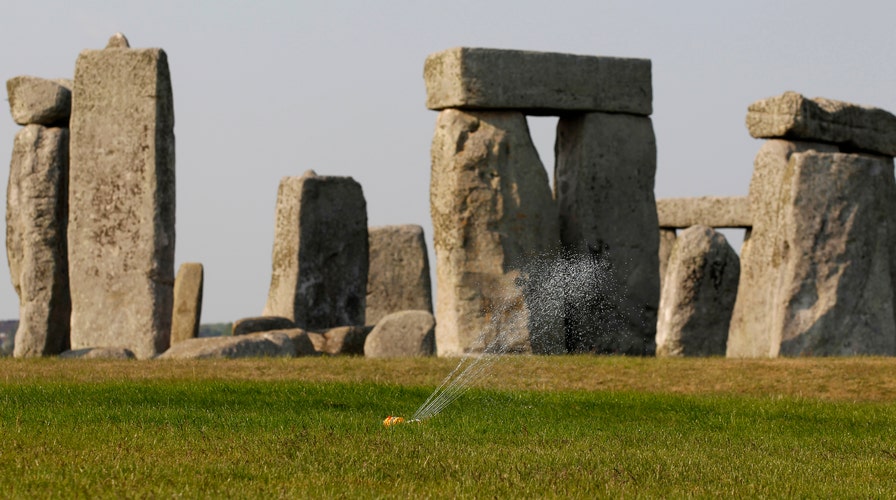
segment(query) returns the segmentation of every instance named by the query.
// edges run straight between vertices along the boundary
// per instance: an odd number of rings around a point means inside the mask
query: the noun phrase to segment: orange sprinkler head
[[[388,427],[393,426],[404,422],[406,420],[402,417],[398,416],[387,416],[383,422],[384,427]]]

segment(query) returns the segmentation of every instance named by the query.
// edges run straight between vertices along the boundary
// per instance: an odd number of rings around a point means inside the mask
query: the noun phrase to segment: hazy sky
[[[202,261],[206,274],[203,322],[222,322],[262,313],[270,278],[276,192],[279,179],[313,169],[322,175],[351,176],[363,185],[371,226],[412,223],[422,225],[431,247],[432,233],[429,210],[430,144],[437,114],[424,108],[423,60],[430,53],[456,46],[508,48],[652,59],[655,127],[658,146],[656,197],[746,194],[759,141],[749,137],[743,122],[749,103],[788,90],[896,110],[896,3],[887,0],[838,2],[812,1],[679,2],[659,1],[354,1],[44,1],[7,2],[0,17],[0,80],[23,74],[52,78],[73,76],[76,57],[83,48],[103,48],[112,33],[123,31],[134,47],[162,47],[168,55],[174,93],[177,164],[177,262]],[[556,118],[530,118],[531,133],[549,173],[553,168],[553,130]],[[5,265],[0,266],[0,318],[18,318],[18,302]],[[0,170],[6,180],[13,139],[19,127],[8,117],[0,120]]]

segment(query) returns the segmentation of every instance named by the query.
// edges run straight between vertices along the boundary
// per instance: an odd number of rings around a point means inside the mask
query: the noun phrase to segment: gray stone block
[[[805,151],[838,152],[837,146],[818,143],[769,140],[763,144],[756,156],[749,192],[750,208],[753,225],[749,235],[741,247],[741,272],[736,301],[730,325],[727,353],[728,357],[762,357],[777,356],[778,343],[772,341],[773,329],[772,321],[773,299],[779,284],[778,277],[782,260],[780,249],[782,244],[781,221],[782,208],[781,191],[788,163],[792,154]]]
[[[835,355],[896,355],[896,329],[893,284],[896,273],[896,230],[896,185],[891,158],[861,154],[824,153],[814,151],[798,152],[792,147],[784,150],[789,153],[782,184],[777,191],[778,204],[772,238],[765,239],[771,250],[765,262],[754,262],[754,280],[766,283],[764,309],[751,315],[742,312],[758,302],[755,291],[738,300],[729,336],[728,357]],[[750,252],[757,247],[751,237]]]
[[[287,177],[282,179],[278,190],[271,284],[263,315],[287,317],[300,328],[317,329],[349,325],[360,325],[364,323],[369,260],[366,205],[361,186],[350,177],[317,176],[312,170],[299,177]]]
[[[411,311],[402,311],[390,314],[381,319],[366,338],[364,349],[365,356],[372,358],[382,358],[428,356],[435,354],[435,319],[429,311],[413,310]]]
[[[518,110],[537,115],[558,115],[573,111],[582,112],[598,111],[650,115],[652,110],[651,61],[646,59],[586,56],[556,53],[479,48],[458,47],[432,54],[425,60],[424,75],[427,92],[427,108],[437,110],[452,108],[475,110]]]
[[[76,65],[71,121],[70,205],[68,238],[72,304],[72,349],[96,346],[127,347],[140,359],[150,358],[169,347],[173,298],[175,230],[175,160],[173,99],[166,54],[162,49],[85,50],[79,55]]]
[[[556,248],[559,242],[556,207],[552,198],[546,172],[530,139],[525,116],[517,112],[466,112],[452,109],[440,112],[433,141],[430,196],[437,270],[436,343],[439,356],[453,356],[472,351],[480,351],[500,334],[507,335],[503,341],[514,351],[540,351],[542,346],[556,344],[543,338],[562,337],[562,332],[531,329],[529,314],[521,290],[515,284],[528,260]]]
[[[280,332],[261,332],[252,334],[237,336],[197,338],[184,340],[174,345],[156,359],[224,359],[274,357],[295,357],[295,347],[289,336]]]
[[[736,296],[740,270],[739,258],[724,236],[707,226],[693,226],[680,232],[671,253],[661,295],[657,327],[656,356],[725,356],[730,320]]]
[[[432,294],[427,250],[422,227],[415,225],[403,225],[369,228],[369,264],[366,306],[366,325],[374,325],[382,318],[392,313],[407,310],[423,310],[432,312]]]
[[[66,233],[68,205],[69,131],[65,128],[48,128],[38,125],[28,125],[17,133],[14,142],[7,196],[6,227],[6,247],[12,282],[20,300],[18,329],[15,338],[14,354],[17,358],[57,354],[69,348],[71,304],[70,300]]]
[[[748,196],[736,197],[722,197],[707,196],[703,197],[657,199],[657,211],[660,228],[686,228],[697,225],[701,225],[716,228],[750,228],[752,223]]]
[[[559,119],[556,152],[555,189],[560,218],[561,239],[570,251],[594,259],[590,280],[601,284],[600,297],[585,304],[567,303],[566,338],[569,350],[601,353],[652,354],[659,297],[658,224],[654,187],[656,164],[656,142],[650,118],[620,114],[591,113]]]
[[[67,126],[71,112],[71,92],[72,86],[70,80],[52,80],[30,76],[18,76],[8,80],[6,84],[11,115],[16,123],[20,125],[36,124],[48,126]]]
[[[809,99],[795,92],[786,92],[782,95],[755,102],[749,106],[746,121],[751,136],[758,138],[774,138],[831,143],[839,145],[845,151],[862,151],[890,156],[896,155],[896,116],[882,109],[822,98]]]
[[[204,279],[204,270],[201,263],[183,263],[180,267],[175,278],[171,341],[172,344],[191,338],[198,338],[201,317]]]

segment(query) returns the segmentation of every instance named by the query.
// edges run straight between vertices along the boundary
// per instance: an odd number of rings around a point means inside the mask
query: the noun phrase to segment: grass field
[[[499,360],[489,378],[429,422],[385,428],[380,423],[389,413],[410,416],[454,365],[457,360],[425,359],[387,361],[352,358],[170,362],[150,361],[0,360],[0,493],[5,497],[506,497],[679,497],[683,496],[802,497],[890,497],[896,489],[896,359],[866,358],[741,361],[718,359],[669,360],[579,356],[547,357],[517,356]]]

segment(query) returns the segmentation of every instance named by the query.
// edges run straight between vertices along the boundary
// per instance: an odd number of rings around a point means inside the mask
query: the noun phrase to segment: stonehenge
[[[261,316],[236,320],[230,337],[197,338],[201,316],[204,272],[201,263],[183,263],[175,278],[175,152],[173,95],[166,53],[161,49],[133,49],[124,35],[116,33],[103,50],[85,50],[78,56],[73,80],[18,76],[6,82],[11,115],[21,127],[14,139],[7,193],[7,257],[20,308],[13,353],[16,357],[53,356],[86,359],[178,359],[361,354],[370,357],[478,355],[498,341],[502,352],[746,357],[896,355],[896,177],[896,117],[885,110],[790,92],[754,102],[747,110],[746,127],[752,137],[764,140],[755,158],[748,196],[655,199],[656,143],[652,120],[651,60],[462,47],[430,54],[423,65],[427,108],[438,112],[431,147],[430,211],[436,282],[431,284],[425,234],[417,224],[368,227],[367,205],[361,185],[351,178],[315,174],[282,178],[277,191],[270,288]],[[527,116],[557,116],[553,186],[529,134]],[[739,258],[718,228],[743,229],[746,235]],[[560,266],[564,278],[549,276]]]

